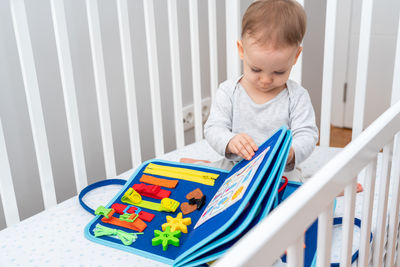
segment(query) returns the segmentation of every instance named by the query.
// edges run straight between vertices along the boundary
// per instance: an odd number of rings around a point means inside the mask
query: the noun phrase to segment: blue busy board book
[[[101,206],[96,209],[96,217],[85,227],[85,235],[88,239],[101,244],[123,250],[175,266],[199,265],[218,258],[243,235],[269,213],[278,202],[278,191],[292,140],[291,133],[286,127],[282,127],[260,146],[251,160],[243,160],[236,164],[230,172],[220,169],[193,164],[188,164],[154,159],[143,163],[124,185],[118,194],[105,206]]]

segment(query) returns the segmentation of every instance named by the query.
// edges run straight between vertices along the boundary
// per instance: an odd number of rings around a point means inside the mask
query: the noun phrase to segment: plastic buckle
[[[124,208],[123,213],[128,213],[128,210],[132,207],[136,208],[136,211],[133,213],[139,215],[140,211],[141,213],[141,208],[137,207],[133,205],[127,205],[125,209]]]

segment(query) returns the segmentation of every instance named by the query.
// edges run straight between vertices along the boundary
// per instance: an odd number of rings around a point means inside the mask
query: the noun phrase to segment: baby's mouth
[[[271,87],[260,86],[259,88],[263,91],[266,91],[271,90]]]

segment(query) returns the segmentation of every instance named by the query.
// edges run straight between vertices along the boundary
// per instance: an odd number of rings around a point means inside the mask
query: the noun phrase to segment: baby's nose
[[[267,85],[272,83],[272,77],[269,75],[264,75],[260,76],[260,81],[263,85]]]

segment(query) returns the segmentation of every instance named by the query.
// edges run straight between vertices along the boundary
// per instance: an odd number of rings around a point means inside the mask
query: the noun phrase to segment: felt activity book
[[[291,133],[286,127],[282,127],[259,147],[251,160],[243,160],[236,164],[230,172],[220,169],[200,165],[180,163],[154,159],[143,163],[128,181],[117,180],[124,186],[114,198],[105,206],[100,206],[95,210],[96,217],[85,227],[85,235],[88,239],[101,244],[123,250],[175,266],[199,265],[219,257],[245,233],[267,215],[278,201],[278,191],[292,140]],[[80,193],[79,198],[84,208],[92,212],[83,202],[83,196],[96,186],[89,186]]]

